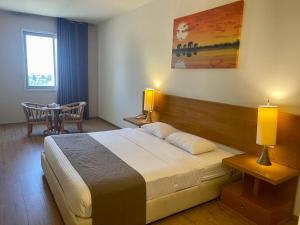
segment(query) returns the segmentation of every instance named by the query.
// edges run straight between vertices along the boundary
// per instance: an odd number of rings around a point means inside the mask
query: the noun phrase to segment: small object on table
[[[47,107],[50,108],[56,108],[60,107],[60,105],[56,103],[50,103],[52,104],[48,104]]]
[[[145,116],[140,115],[136,117],[129,117],[122,119],[125,121],[135,125],[136,126],[140,127],[139,128],[144,125],[147,124],[149,124],[149,122],[147,122]]]
[[[223,164],[243,173],[243,179],[239,181],[229,184],[223,187],[221,195],[221,205],[237,213],[246,219],[259,225],[276,225],[288,220],[292,217],[292,214],[297,185],[297,178],[299,174],[299,171],[273,162],[272,166],[263,166],[256,163],[256,156],[245,154],[243,154],[223,159]]]

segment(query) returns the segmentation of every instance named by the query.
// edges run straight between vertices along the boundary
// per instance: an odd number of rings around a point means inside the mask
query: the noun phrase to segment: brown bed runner
[[[146,185],[143,177],[138,172],[123,161],[108,149],[87,134],[72,134],[68,135],[52,136],[53,139],[88,186],[91,193],[92,201],[92,213],[93,225],[146,225]]]

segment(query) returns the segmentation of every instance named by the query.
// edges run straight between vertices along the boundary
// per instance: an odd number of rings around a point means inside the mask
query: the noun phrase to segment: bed
[[[103,145],[142,175],[146,183],[146,220],[147,224],[181,211],[216,198],[219,196],[221,186],[232,178],[230,170],[222,165],[222,159],[241,152],[219,144],[218,148],[210,152],[197,155],[193,155],[165,141],[146,132],[142,129],[125,128],[119,130],[90,133],[88,135]],[[91,195],[88,187],[78,173],[73,167],[51,136],[45,138],[44,151],[42,154],[42,166],[45,175],[65,223],[68,225],[92,225],[92,220],[91,216],[92,212]]]

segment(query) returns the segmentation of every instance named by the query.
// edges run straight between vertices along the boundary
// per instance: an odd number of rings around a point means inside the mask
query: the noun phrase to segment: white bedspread
[[[215,178],[226,174],[227,170],[223,168],[221,162],[223,158],[231,156],[232,153],[220,149],[207,153],[196,156],[190,154],[156,137],[141,131],[140,129],[135,129],[127,128],[125,129],[102,132],[90,133],[89,135],[106,147],[129,165],[138,171],[144,178],[146,182],[147,200],[153,199],[187,188],[198,185],[203,181]],[[88,187],[80,176],[50,136],[45,139],[45,155],[60,184],[70,208],[73,213],[80,217],[87,218],[91,217],[92,208],[91,199],[91,195]]]

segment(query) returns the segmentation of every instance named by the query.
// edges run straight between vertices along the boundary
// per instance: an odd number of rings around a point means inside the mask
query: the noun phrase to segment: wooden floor
[[[11,125],[1,125],[0,128],[0,225],[61,225],[63,222],[42,171],[40,163],[40,154],[43,149],[42,127],[34,128],[32,137],[27,137],[26,124],[13,124]],[[220,208],[217,201],[213,201],[152,224],[155,225],[248,225],[243,220],[235,217],[228,212]],[[85,122],[84,127],[85,131],[97,131],[114,129],[115,127],[99,119],[94,119]],[[296,225],[297,221],[291,221],[286,225]]]

